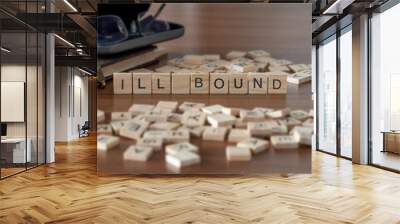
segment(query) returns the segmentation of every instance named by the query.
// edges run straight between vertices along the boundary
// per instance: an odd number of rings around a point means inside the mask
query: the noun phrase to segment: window
[[[331,153],[336,153],[336,83],[336,36],[334,35],[323,43],[319,45],[318,52],[318,112],[317,116],[318,128],[318,142],[317,149]]]

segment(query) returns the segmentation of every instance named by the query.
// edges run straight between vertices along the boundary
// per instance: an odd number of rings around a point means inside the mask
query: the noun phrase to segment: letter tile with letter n
[[[229,74],[223,73],[210,73],[210,94],[228,94],[229,90]]]
[[[191,94],[209,94],[209,73],[192,73],[191,76],[191,83],[190,90]]]
[[[152,76],[152,93],[155,94],[171,94],[171,74],[169,73],[153,73]]]
[[[171,74],[172,84],[171,93],[174,94],[190,94],[190,73],[173,73]]]
[[[133,89],[132,88],[132,73],[114,73],[113,76],[113,84],[114,94],[132,94]]]
[[[132,74],[133,84],[133,94],[151,94],[152,90],[152,73],[134,73]]]
[[[288,85],[287,80],[287,75],[279,74],[273,75],[275,74],[269,74],[268,77],[268,94],[286,94],[288,89],[287,90]]]
[[[248,83],[247,74],[243,73],[234,73],[229,75],[229,93],[234,94],[248,94]]]
[[[267,87],[268,81],[268,77],[267,73],[249,73],[248,76],[248,82],[249,94],[267,94],[267,93],[268,85]]]

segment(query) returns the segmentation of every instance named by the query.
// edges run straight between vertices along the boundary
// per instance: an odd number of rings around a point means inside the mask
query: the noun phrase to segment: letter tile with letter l
[[[247,74],[241,73],[234,73],[229,75],[229,93],[234,94],[248,94],[248,83]]]
[[[288,75],[280,74],[269,74],[268,77],[268,94],[287,94],[288,89],[287,76]]]
[[[152,73],[133,73],[132,76],[133,90],[133,94],[151,94],[152,92]]]
[[[171,92],[171,74],[169,73],[153,73],[152,76],[152,93],[155,94],[170,94]]]
[[[209,73],[192,73],[191,76],[191,83],[190,90],[191,94],[209,94]]]
[[[228,94],[229,90],[229,74],[223,73],[210,73],[210,94]]]

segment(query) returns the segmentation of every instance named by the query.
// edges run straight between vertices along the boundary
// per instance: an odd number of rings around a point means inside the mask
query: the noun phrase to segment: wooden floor
[[[381,223],[400,223],[400,175],[368,166],[352,165],[350,161],[313,151],[313,175],[300,175],[257,177],[200,177],[196,176],[184,177],[153,176],[149,177],[129,177],[125,176],[99,177],[96,173],[96,146],[94,136],[68,144],[57,144],[56,164],[43,166],[0,181],[0,223],[173,223]]]

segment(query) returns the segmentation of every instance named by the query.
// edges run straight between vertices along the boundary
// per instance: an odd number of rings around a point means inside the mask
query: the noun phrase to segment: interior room
[[[400,18],[400,3],[396,0],[287,0],[284,4],[307,4],[311,14],[307,36],[310,47],[307,62],[312,64],[311,82],[300,85],[288,85],[288,93],[294,93],[291,103],[313,111],[313,133],[309,151],[310,172],[276,172],[266,175],[231,174],[207,175],[170,173],[166,175],[135,175],[118,172],[111,175],[99,173],[98,162],[105,162],[98,152],[97,136],[105,133],[97,124],[100,119],[111,120],[111,110],[126,110],[135,102],[156,105],[159,100],[170,101],[205,100],[197,95],[163,95],[113,94],[114,78],[109,75],[114,68],[97,71],[101,64],[97,58],[97,24],[98,4],[116,3],[110,0],[2,0],[0,4],[0,91],[1,109],[0,180],[0,223],[265,223],[400,223],[400,195],[400,104],[396,97],[400,90],[400,83],[397,53],[400,49],[400,33],[396,28]],[[178,38],[156,44],[165,48],[172,48],[178,53],[170,57],[192,54],[205,54],[225,44],[220,42],[204,41],[204,35],[194,36],[186,26],[202,27],[198,32],[206,32],[204,18],[194,12],[187,13],[167,5],[159,19],[173,20],[184,16],[185,32]],[[206,102],[242,106],[238,99],[242,96],[207,94]],[[130,73],[134,70],[157,68],[157,64],[139,65],[129,60],[118,73]],[[282,95],[250,95],[247,104],[256,104],[264,99],[282,98]],[[235,31],[240,38],[240,30],[254,29],[253,23],[243,23],[239,20],[227,33]],[[240,4],[283,4],[281,0],[263,1],[240,1]],[[274,163],[292,166],[276,160],[267,162],[265,168]],[[224,55],[232,49],[231,45],[217,53]],[[124,0],[117,3],[134,4],[138,1]],[[285,24],[284,34],[291,25],[296,30],[296,24]],[[105,117],[98,116],[97,109],[105,111]],[[272,147],[260,156],[276,152]],[[213,35],[222,33],[223,26],[217,28]],[[151,60],[158,62],[159,50]],[[158,7],[153,12],[141,16],[155,15]],[[257,19],[255,23],[268,24]],[[289,59],[296,62],[296,55]],[[218,18],[207,15],[213,21]],[[252,34],[257,38],[257,32],[253,30]],[[107,51],[119,51],[109,47]],[[253,15],[244,15],[248,20]],[[160,61],[168,59],[160,56]],[[118,102],[111,100],[117,96]]]

